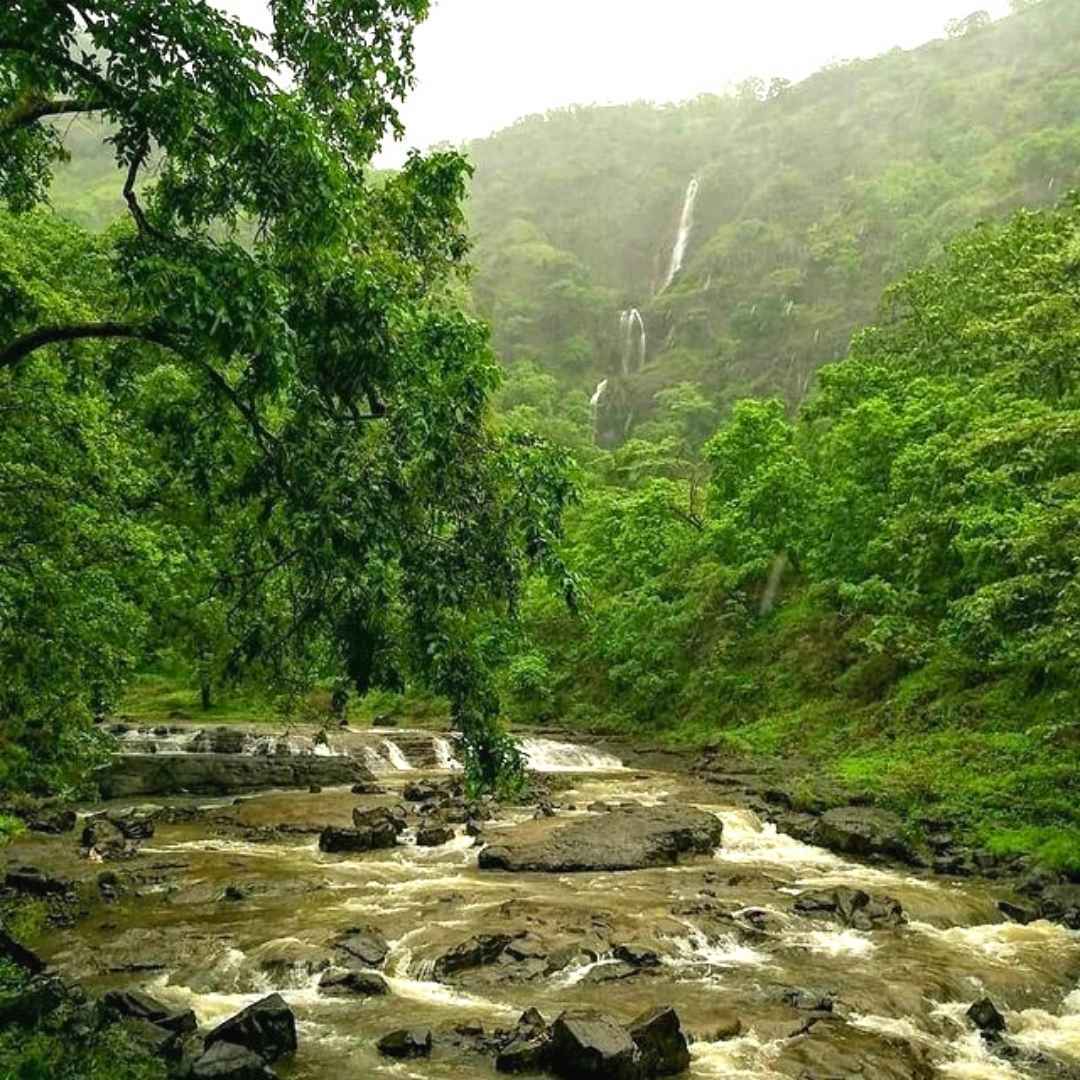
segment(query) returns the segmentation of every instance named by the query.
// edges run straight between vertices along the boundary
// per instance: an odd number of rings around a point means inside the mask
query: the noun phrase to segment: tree
[[[56,0],[18,0],[0,14],[0,195],[21,213],[43,200],[50,170],[64,151],[48,118],[92,111],[106,119],[130,218],[97,254],[94,310],[52,311],[22,295],[0,337],[0,378],[9,386],[47,375],[62,380],[82,364],[98,374],[143,372],[161,392],[156,410],[181,401],[202,439],[183,457],[175,423],[150,433],[184,483],[168,511],[215,522],[211,584],[233,643],[224,668],[233,672],[259,665],[287,689],[305,685],[319,672],[344,664],[361,687],[389,649],[449,697],[476,776],[490,783],[515,758],[497,728],[498,701],[469,625],[477,612],[511,613],[523,575],[536,565],[560,574],[555,552],[562,506],[572,495],[561,457],[527,434],[492,430],[486,404],[499,379],[484,326],[461,311],[456,301],[468,246],[461,207],[470,166],[454,151],[412,156],[398,175],[373,181],[367,167],[385,132],[399,130],[396,106],[412,82],[412,32],[427,10],[426,0],[278,0],[268,38],[197,0],[66,3]],[[148,181],[145,166],[160,156],[157,176]]]

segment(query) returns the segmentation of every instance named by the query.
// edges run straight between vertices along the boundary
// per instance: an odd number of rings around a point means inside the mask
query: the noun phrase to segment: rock
[[[991,1038],[999,1035],[1006,1030],[1007,1025],[1005,1019],[989,997],[984,997],[971,1005],[966,1014],[968,1021],[986,1037]]]
[[[362,997],[383,996],[389,994],[389,986],[383,977],[373,973],[336,968],[332,968],[322,974],[319,983],[319,992],[331,996],[358,996]]]
[[[229,1042],[217,1042],[193,1062],[189,1074],[190,1080],[274,1080],[274,1073],[269,1070],[261,1058],[244,1047]]]
[[[462,942],[437,959],[434,969],[435,977],[441,980],[455,973],[493,963],[513,939],[507,934],[484,934],[472,937]]]
[[[628,1031],[609,1016],[594,1010],[567,1010],[556,1020],[551,1030],[549,1065],[553,1072],[567,1080],[638,1080],[641,1076],[641,1053]]]
[[[389,828],[375,829],[367,828],[355,829],[328,827],[320,833],[319,846],[320,850],[327,853],[352,853],[393,848],[397,842],[397,831]]]
[[[1011,921],[1023,925],[1027,925],[1036,920],[1037,916],[1036,912],[1004,900],[997,903],[997,909]]]
[[[309,785],[308,790],[309,794],[322,794],[323,788],[318,784],[313,783]]]
[[[539,826],[522,826],[500,844],[484,848],[479,856],[478,864],[481,870],[534,871],[555,873],[628,870],[673,865],[686,855],[711,853],[721,841],[723,823],[713,815],[689,807],[659,806],[612,810],[608,815],[575,820],[554,830],[549,827],[539,836],[531,831]]]
[[[465,824],[465,834],[470,837],[479,838],[483,836],[483,826],[481,822],[474,818],[469,818]]]
[[[141,754],[117,754],[93,776],[104,798],[122,798],[190,793],[199,795],[220,796],[234,795],[271,788],[304,789],[315,783],[326,787],[347,785],[373,779],[373,774],[348,756],[284,755],[252,755],[237,753],[186,753],[163,755]]]
[[[846,806],[826,811],[819,820],[815,833],[817,843],[832,850],[863,857],[874,855],[883,855],[907,861],[914,855],[911,846],[902,835],[903,823],[898,816],[888,811],[867,807]]]
[[[639,1016],[630,1026],[630,1035],[640,1052],[642,1069],[647,1077],[674,1075],[688,1070],[691,1061],[687,1040],[682,1030],[678,1014],[669,1006],[661,1006]]]
[[[551,1036],[546,1032],[533,1036],[517,1035],[496,1055],[495,1065],[497,1070],[504,1073],[537,1073],[545,1071],[551,1051]]]
[[[9,1024],[16,1024],[28,1027],[34,1027],[64,1004],[67,997],[66,989],[59,979],[54,976],[46,974],[33,975],[28,983],[14,994],[0,996],[0,1029]]]
[[[40,808],[25,817],[27,827],[30,831],[53,835],[58,835],[72,831],[76,827],[77,815],[73,809]]]
[[[108,822],[113,825],[129,840],[141,840],[153,837],[155,830],[155,820],[164,812],[161,806],[147,804],[122,810],[112,810],[103,815]]]
[[[1043,889],[1039,905],[1039,914],[1040,918],[1059,923],[1072,930],[1080,930],[1080,884],[1051,884]]]
[[[617,946],[613,951],[614,957],[636,968],[652,968],[660,966],[660,957],[656,952],[641,945],[628,944]]]
[[[352,813],[353,825],[357,830],[368,829],[380,834],[391,833],[395,836],[404,830],[406,823],[406,815],[404,809],[384,807],[378,807],[365,810],[356,807]]]
[[[782,1002],[790,1007],[800,1011],[819,1012],[833,1012],[834,1002],[830,995],[796,988],[789,988],[782,993],[781,998]]]
[[[247,897],[247,893],[243,886],[231,884],[225,888],[222,897],[223,900],[229,902],[243,902]]]
[[[403,789],[403,798],[410,802],[421,803],[429,801],[437,797],[439,791],[435,784],[429,781],[410,781]]]
[[[107,861],[119,861],[132,858],[137,854],[138,842],[128,839],[119,828],[105,817],[96,817],[89,820],[82,833],[81,844],[88,857],[101,859]]]
[[[398,1029],[382,1037],[376,1045],[382,1055],[397,1059],[410,1059],[430,1056],[432,1047],[432,1033],[430,1028]]]
[[[149,1022],[161,1028],[179,1035],[191,1034],[197,1030],[197,1022],[195,1014],[192,1009],[174,1009],[167,1006],[141,991],[109,991],[102,1000],[107,1011],[116,1016]]]
[[[449,826],[440,826],[434,825],[420,829],[417,834],[416,845],[424,847],[434,847],[441,846],[450,842],[454,839],[455,835],[454,829]]]
[[[533,1032],[542,1031],[547,1029],[547,1023],[545,1019],[538,1009],[534,1007],[529,1007],[519,1018],[517,1025],[518,1031],[528,1031]]]
[[[351,789],[351,793],[355,795],[370,796],[379,796],[387,794],[387,790],[379,784],[372,782],[355,783]]]
[[[334,947],[365,966],[377,968],[382,966],[389,952],[389,945],[384,936],[375,928],[368,926],[350,928],[334,943]]]
[[[253,1004],[224,1022],[207,1035],[205,1042],[207,1049],[219,1042],[232,1043],[250,1050],[269,1064],[297,1049],[296,1027],[294,1014],[280,995],[275,993]]]
[[[622,961],[617,961],[613,963],[605,963],[593,967],[581,982],[593,985],[619,981],[639,975],[641,968]]]
[[[47,966],[35,953],[23,946],[0,928],[0,957],[4,958],[31,975],[41,974]]]
[[[128,1018],[121,1021],[119,1025],[130,1041],[134,1043],[148,1055],[168,1061],[177,1061],[181,1056],[183,1047],[181,1037],[177,1032],[166,1029],[149,1021],[141,1019]]]
[[[73,885],[65,879],[54,877],[33,866],[19,866],[8,871],[4,878],[5,887],[18,893],[38,897],[44,897],[54,895],[63,895],[71,891]]]
[[[804,892],[795,900],[794,909],[797,913],[807,915],[833,915],[846,925],[859,930],[871,930],[898,927],[907,921],[899,902],[889,897],[872,897],[861,890],[842,886],[829,890]]]

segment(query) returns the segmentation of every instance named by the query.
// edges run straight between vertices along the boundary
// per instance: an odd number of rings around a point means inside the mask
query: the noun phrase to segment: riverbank
[[[416,1051],[409,1070],[419,1077],[489,1078],[511,1044],[524,1056],[517,1020],[532,1009],[532,1035],[549,1039],[557,1016],[591,1009],[610,1017],[612,1038],[661,1005],[672,1006],[689,1043],[691,1077],[789,1078],[817,1069],[831,1076],[1061,1078],[1080,1065],[1074,997],[1080,933],[1048,920],[1013,921],[1030,901],[1008,879],[952,878],[902,865],[891,853],[836,854],[769,824],[749,803],[775,794],[764,775],[643,766],[643,755],[617,761],[596,746],[568,747],[536,738],[532,761],[545,769],[527,805],[470,804],[452,771],[405,768],[388,752],[379,776],[358,790],[267,792],[238,799],[170,796],[136,810],[126,801],[93,806],[127,843],[110,849],[104,824],[90,838],[104,863],[87,857],[87,819],[66,834],[26,834],[8,851],[7,891],[30,890],[50,921],[34,942],[48,962],[96,996],[115,991],[148,993],[170,1015],[195,1014],[191,1061],[219,1025],[276,992],[295,1018],[299,1049],[267,1064],[281,1078],[318,1080],[334,1074],[399,1075],[400,1065],[380,1045],[403,1027]],[[990,1039],[968,1017],[978,985],[1000,1011],[1006,1032]],[[526,1072],[537,1075],[551,1063],[535,1057]]]

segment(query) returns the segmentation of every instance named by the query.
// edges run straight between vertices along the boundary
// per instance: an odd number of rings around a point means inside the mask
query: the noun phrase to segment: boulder
[[[712,1022],[708,1036],[708,1041],[725,1041],[739,1037],[743,1032],[743,1024],[741,1018],[732,1011],[720,1011]]]
[[[82,831],[81,844],[87,855],[92,858],[96,857],[106,861],[119,861],[132,858],[137,854],[138,842],[127,838],[117,825],[103,816],[90,819]]]
[[[794,911],[799,914],[814,916],[819,915],[829,915],[835,917],[847,926],[864,931],[887,928],[894,928],[907,922],[900,903],[891,897],[873,897],[862,890],[841,886],[830,890],[804,892],[795,900]]]
[[[1007,1029],[1006,1020],[989,997],[985,997],[971,1004],[965,1015],[969,1021],[984,1037],[995,1038]]]
[[[207,1049],[218,1043],[230,1043],[246,1048],[266,1062],[271,1063],[297,1049],[296,1027],[294,1014],[281,996],[275,993],[253,1004],[221,1024],[206,1037],[205,1044]]]
[[[628,1031],[608,1015],[594,1010],[581,1009],[565,1011],[552,1026],[549,1059],[549,1069],[566,1080],[638,1080],[642,1076],[641,1053]]]
[[[654,968],[660,966],[660,957],[656,952],[646,947],[635,944],[624,944],[616,947],[613,951],[615,958],[637,968]]]
[[[110,991],[103,997],[103,1003],[107,1011],[115,1016],[148,1022],[168,1031],[181,1035],[193,1034],[197,1028],[196,1014],[190,1009],[175,1009],[167,1006],[141,991],[132,991]]]
[[[383,996],[389,993],[389,986],[383,977],[375,973],[336,968],[331,968],[321,975],[318,987],[322,994],[330,996],[355,996],[360,997]]]
[[[228,1042],[217,1042],[192,1063],[189,1074],[190,1080],[274,1080],[275,1075],[260,1057],[244,1047]]]
[[[870,807],[846,806],[826,811],[818,821],[814,835],[817,843],[832,850],[861,857],[882,855],[906,861],[914,856],[911,846],[903,837],[903,821],[891,812]]]
[[[649,1077],[674,1075],[686,1071],[690,1064],[690,1052],[678,1015],[671,1006],[660,1006],[638,1017],[630,1026],[630,1034],[641,1055],[641,1064],[644,1075]]]
[[[356,807],[352,813],[353,825],[357,830],[368,829],[378,833],[391,833],[395,836],[404,830],[406,823],[406,815],[404,811],[397,808],[378,807],[365,810]]]
[[[351,793],[355,795],[370,796],[379,796],[387,794],[386,789],[377,783],[371,782],[363,782],[352,785]]]
[[[153,837],[155,830],[155,821],[163,812],[163,808],[152,803],[121,810],[111,810],[103,816],[129,840],[141,840]]]
[[[1023,925],[1027,925],[1037,919],[1037,913],[1032,910],[1008,901],[1002,900],[997,903],[997,909],[1011,921]]]
[[[176,1061],[182,1056],[183,1046],[181,1036],[175,1031],[169,1030],[144,1019],[127,1018],[121,1021],[119,1025],[130,1041],[150,1056],[169,1061]]]
[[[377,1044],[378,1051],[389,1058],[406,1059],[429,1057],[432,1049],[432,1033],[430,1028],[398,1029],[382,1037]]]
[[[1043,890],[1039,905],[1039,914],[1040,918],[1059,923],[1072,930],[1080,930],[1080,884],[1051,884]]]
[[[522,1073],[538,1073],[546,1070],[551,1048],[550,1034],[545,1030],[537,1034],[518,1033],[497,1054],[495,1064],[498,1071],[511,1074]]]
[[[430,781],[411,781],[403,788],[403,797],[410,802],[423,803],[432,800],[438,796],[439,792],[437,785]]]
[[[320,833],[319,846],[320,850],[327,853],[353,853],[387,849],[395,846],[397,842],[397,833],[395,829],[348,828],[328,827]]]
[[[18,942],[0,928],[0,957],[9,961],[29,974],[34,975],[42,973],[46,967],[45,963],[33,952]]]
[[[417,834],[416,840],[417,846],[428,847],[441,846],[450,842],[454,839],[455,835],[454,829],[448,825],[433,825],[420,829]]]
[[[41,808],[25,816],[26,826],[30,831],[53,835],[58,835],[72,831],[76,827],[77,815],[73,809]]]
[[[486,847],[480,852],[478,863],[481,870],[528,871],[556,873],[629,870],[674,865],[684,856],[711,853],[721,842],[723,823],[714,815],[688,807],[660,806],[618,809],[603,816],[577,820],[553,829],[546,823],[519,827],[499,844]],[[539,827],[544,829],[538,836],[535,830]]]
[[[455,973],[494,963],[512,941],[511,936],[506,934],[481,934],[465,940],[437,959],[434,969],[435,977],[441,980]]]
[[[384,936],[375,928],[368,926],[350,928],[333,943],[335,948],[366,967],[379,968],[384,963],[389,951],[389,945]],[[353,966],[348,963],[344,966]]]
[[[72,889],[72,884],[65,879],[52,876],[33,866],[19,866],[7,871],[4,881],[5,887],[15,892],[36,897],[44,897],[52,895],[64,895]]]

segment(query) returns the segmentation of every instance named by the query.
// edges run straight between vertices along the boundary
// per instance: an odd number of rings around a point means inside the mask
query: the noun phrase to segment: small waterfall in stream
[[[521,748],[526,758],[528,768],[538,772],[611,772],[625,770],[621,760],[613,755],[583,746],[541,738],[524,737],[520,741]]]
[[[695,177],[689,183],[684,200],[680,222],[667,276],[661,292],[668,288],[682,269],[690,236],[693,228],[693,217],[695,205],[699,190],[699,180]]]
[[[638,309],[633,308],[620,312],[620,335],[622,343],[621,365],[622,375],[626,377],[640,372],[644,366],[647,352],[647,337],[643,319]],[[637,332],[635,341],[635,327]]]

